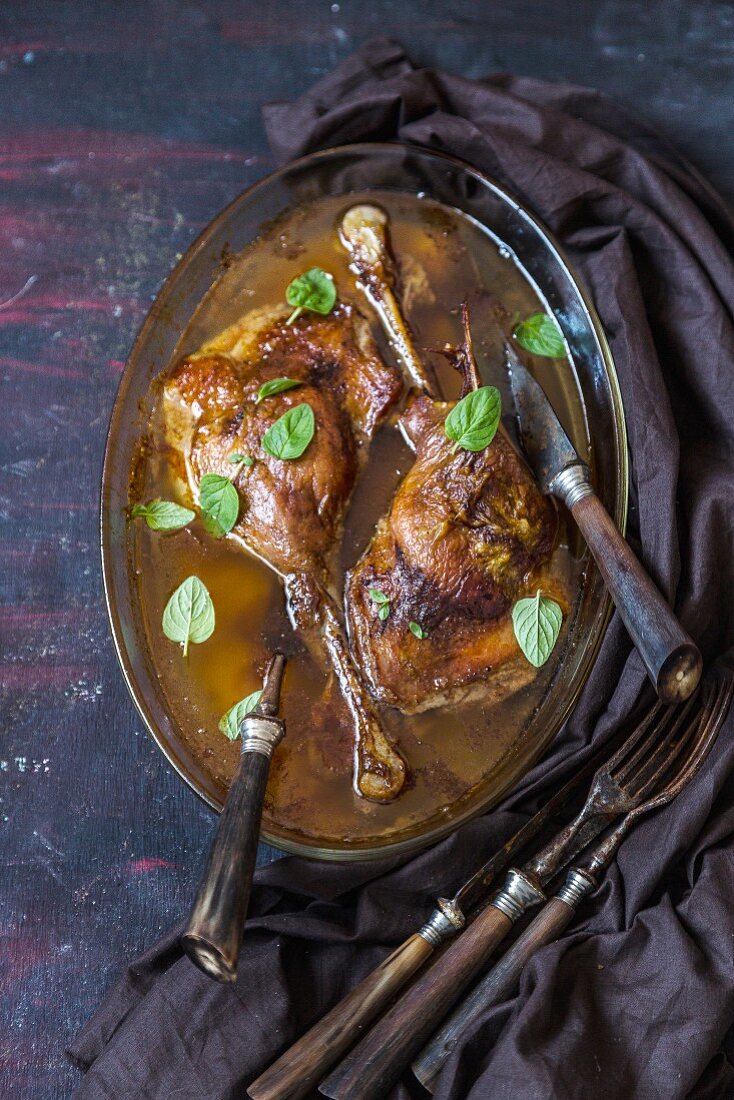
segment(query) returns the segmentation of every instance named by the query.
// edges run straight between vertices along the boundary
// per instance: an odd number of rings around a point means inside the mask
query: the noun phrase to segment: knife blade
[[[688,698],[698,685],[702,670],[701,654],[617,528],[593,490],[589,466],[582,460],[568,437],[542,387],[526,368],[513,348],[506,341],[505,346],[511,389],[520,421],[520,433],[523,450],[543,492],[559,499],[567,506],[585,539],[627,630],[639,653],[660,699],[669,704],[681,702]]]
[[[506,344],[507,370],[518,419],[522,447],[544,494],[554,494],[553,484],[557,476],[570,467],[576,465],[588,468],[582,460],[567,435],[541,387],[526,368],[511,345]]]

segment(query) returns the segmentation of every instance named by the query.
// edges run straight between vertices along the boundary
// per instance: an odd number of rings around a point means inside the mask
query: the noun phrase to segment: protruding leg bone
[[[310,646],[326,651],[351,715],[356,733],[354,752],[354,786],[357,793],[372,801],[389,802],[398,795],[404,784],[406,773],[405,764],[382,729],[374,711],[371,699],[352,661],[334,603],[323,587],[310,574],[293,574],[285,578],[286,596],[294,626]]]
[[[395,294],[393,270],[387,238],[388,216],[379,206],[361,204],[350,208],[344,216],[340,228],[340,238],[352,261],[350,267],[359,280],[358,284],[377,313],[389,341],[413,385],[431,394],[435,393],[435,384],[416,350],[413,338]]]

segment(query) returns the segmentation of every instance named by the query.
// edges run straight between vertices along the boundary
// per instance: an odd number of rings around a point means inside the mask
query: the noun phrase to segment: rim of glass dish
[[[323,161],[351,155],[388,154],[400,149],[441,160],[472,176],[529,221],[573,284],[598,343],[611,400],[616,455],[615,472],[615,524],[624,535],[628,516],[629,469],[626,423],[620,385],[610,346],[591,296],[559,243],[545,224],[504,186],[460,158],[427,147],[404,142],[351,143],[320,150],[291,161],[253,183],[222,208],[193,241],[161,285],[130,349],[114,401],[107,433],[102,472],[100,502],[100,535],[102,574],[105,601],[114,647],[126,687],[144,724],[172,768],[202,801],[218,812],[222,807],[202,789],[187,761],[161,733],[136,676],[125,644],[112,576],[113,553],[109,517],[116,438],[126,404],[125,397],[135,373],[139,354],[167,306],[167,301],[185,269],[208,244],[232,210],[295,169],[304,169]],[[327,848],[296,841],[262,830],[260,840],[284,852],[325,861],[358,861],[388,857],[426,848],[498,803],[519,777],[511,774],[484,802],[469,806],[447,824],[391,842],[364,847]],[[563,708],[555,715],[552,729],[533,758],[537,761],[567,721],[594,665],[611,616],[612,600],[605,588],[600,625],[588,647],[574,687]]]

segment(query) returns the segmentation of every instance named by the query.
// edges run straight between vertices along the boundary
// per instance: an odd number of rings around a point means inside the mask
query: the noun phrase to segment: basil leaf
[[[236,489],[229,479],[217,474],[208,474],[201,478],[199,486],[199,503],[205,525],[208,531],[217,537],[222,537],[231,531],[237,520],[240,504],[239,496]]]
[[[512,611],[512,618],[514,633],[522,651],[529,662],[537,668],[545,664],[553,650],[559,635],[563,617],[561,607],[549,597],[542,596],[539,590],[534,597],[520,599],[515,604]]]
[[[514,337],[523,348],[535,355],[553,358],[565,358],[566,350],[562,334],[554,318],[544,313],[538,312],[516,326],[513,333]]]
[[[409,624],[409,630],[415,637],[421,640],[427,638],[428,634],[419,623],[412,621]]]
[[[219,722],[219,730],[231,741],[236,740],[240,732],[239,728],[243,719],[256,708],[262,695],[262,689],[253,692],[232,706],[222,717]]]
[[[271,380],[260,386],[256,399],[256,404],[258,404],[264,399],[271,396],[291,389],[303,385],[302,381],[283,377],[279,377]]]
[[[184,657],[187,655],[189,642],[202,643],[208,639],[214,631],[215,623],[214,607],[208,591],[202,581],[197,576],[190,576],[174,591],[163,612],[162,623],[163,631],[167,638],[182,645]]]
[[[144,518],[149,528],[159,531],[169,531],[181,529],[187,525],[195,516],[194,512],[174,502],[156,499],[146,504],[135,504],[131,511],[131,516]]]
[[[228,456],[228,461],[231,463],[241,464],[246,467],[252,467],[255,462],[254,458],[236,452]]]
[[[479,452],[488,446],[492,441],[499,425],[501,414],[501,399],[499,391],[494,386],[483,386],[462,398],[449,413],[445,421],[445,435],[454,442],[454,451],[459,447],[472,452]]]
[[[390,599],[384,592],[371,586],[368,590],[369,598],[378,606],[378,616],[381,621],[386,621],[390,614]]]
[[[262,439],[262,446],[273,457],[286,460],[296,459],[302,455],[313,438],[315,427],[315,421],[313,411],[309,405],[305,403],[291,408],[268,429]]]
[[[336,301],[336,289],[332,275],[315,266],[296,278],[288,285],[286,292],[286,299],[289,305],[296,307],[286,323],[291,324],[301,313],[305,309],[325,315],[331,312]]]

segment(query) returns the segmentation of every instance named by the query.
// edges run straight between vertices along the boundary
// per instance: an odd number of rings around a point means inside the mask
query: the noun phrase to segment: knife
[[[367,1027],[441,944],[461,930],[466,922],[466,916],[486,895],[499,874],[548,824],[558,819],[584,785],[630,731],[623,727],[576,772],[563,787],[463,884],[451,899],[439,898],[436,908],[426,923],[399,946],[388,957],[305,1034],[283,1053],[247,1090],[247,1095],[254,1100],[299,1100],[311,1092],[321,1078],[363,1033]],[[590,831],[578,839],[582,848],[606,823],[592,821]],[[452,975],[449,983],[453,989],[455,983]],[[568,851],[567,858],[573,858],[574,852]]]
[[[592,487],[589,467],[579,456],[562,427],[544,391],[523,364],[512,347],[506,342],[509,378],[518,416],[523,449],[543,492],[556,497],[567,506],[585,539],[626,628],[640,655],[660,699],[669,704],[685,701],[699,684],[702,668],[701,654],[614,524]]]
[[[263,806],[271,757],[285,731],[285,722],[277,717],[285,659],[281,653],[276,653],[270,661],[264,676],[262,693],[257,705],[240,723],[241,752],[239,766],[232,781],[188,922],[181,940],[181,946],[193,963],[214,980],[225,983],[234,982],[252,885]]]

